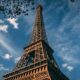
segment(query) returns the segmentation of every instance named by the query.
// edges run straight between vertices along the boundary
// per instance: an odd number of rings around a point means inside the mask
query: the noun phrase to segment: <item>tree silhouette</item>
[[[0,0],[0,12],[2,15],[3,13],[5,17],[14,17],[22,15],[28,15],[29,10],[34,10],[34,0]]]

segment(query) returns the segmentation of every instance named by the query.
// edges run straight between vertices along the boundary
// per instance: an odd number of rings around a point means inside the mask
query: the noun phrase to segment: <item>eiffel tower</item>
[[[4,80],[70,80],[60,71],[59,67],[56,62],[53,56],[53,52],[54,52],[49,45],[48,42],[44,26],[42,11],[43,11],[43,7],[40,5],[38,5],[36,9],[36,15],[35,22],[32,33],[32,38],[30,44],[24,48],[24,53],[14,69],[13,70],[13,71],[3,76],[4,78]]]

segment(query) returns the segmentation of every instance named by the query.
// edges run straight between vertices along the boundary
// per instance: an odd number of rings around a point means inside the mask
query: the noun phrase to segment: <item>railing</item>
[[[14,75],[18,74],[22,72],[27,71],[36,67],[38,67],[42,65],[47,63],[47,60],[42,60],[44,61],[40,61],[27,66],[22,68],[16,69],[18,70],[12,71],[12,72],[7,74],[3,76],[4,78]]]

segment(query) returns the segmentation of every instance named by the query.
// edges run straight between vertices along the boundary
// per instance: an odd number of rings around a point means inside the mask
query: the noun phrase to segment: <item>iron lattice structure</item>
[[[48,42],[45,30],[44,25],[43,19],[42,10],[43,10],[41,5],[37,7],[36,17],[34,26],[33,30],[32,39],[31,43],[33,43],[40,40],[43,40],[48,43]]]
[[[5,75],[4,74],[4,79],[7,80],[69,80],[60,70],[52,54],[54,52],[51,48],[48,43],[46,34],[45,30],[44,25],[42,14],[42,12],[43,10],[41,5],[40,4],[37,8],[35,23],[34,25],[31,43],[26,47],[24,49],[24,53],[19,61],[13,71]]]

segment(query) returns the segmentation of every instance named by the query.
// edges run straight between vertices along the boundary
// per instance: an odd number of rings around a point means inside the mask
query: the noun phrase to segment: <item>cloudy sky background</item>
[[[61,70],[65,75],[69,77],[70,80],[80,80],[80,46],[80,0],[75,0],[75,2],[74,3],[69,0],[45,0],[47,1],[42,1],[43,6],[44,10],[43,12],[45,27],[47,34],[48,40],[50,45],[54,51],[54,53],[53,54]],[[0,80],[2,80],[2,75],[6,72],[10,71],[14,68],[16,64],[23,52],[23,48],[30,42],[31,34],[32,29],[35,18],[35,13],[33,12],[32,14],[30,11],[29,16],[22,16],[18,18],[9,18],[7,19],[2,16],[0,16],[0,78],[1,78]]]

